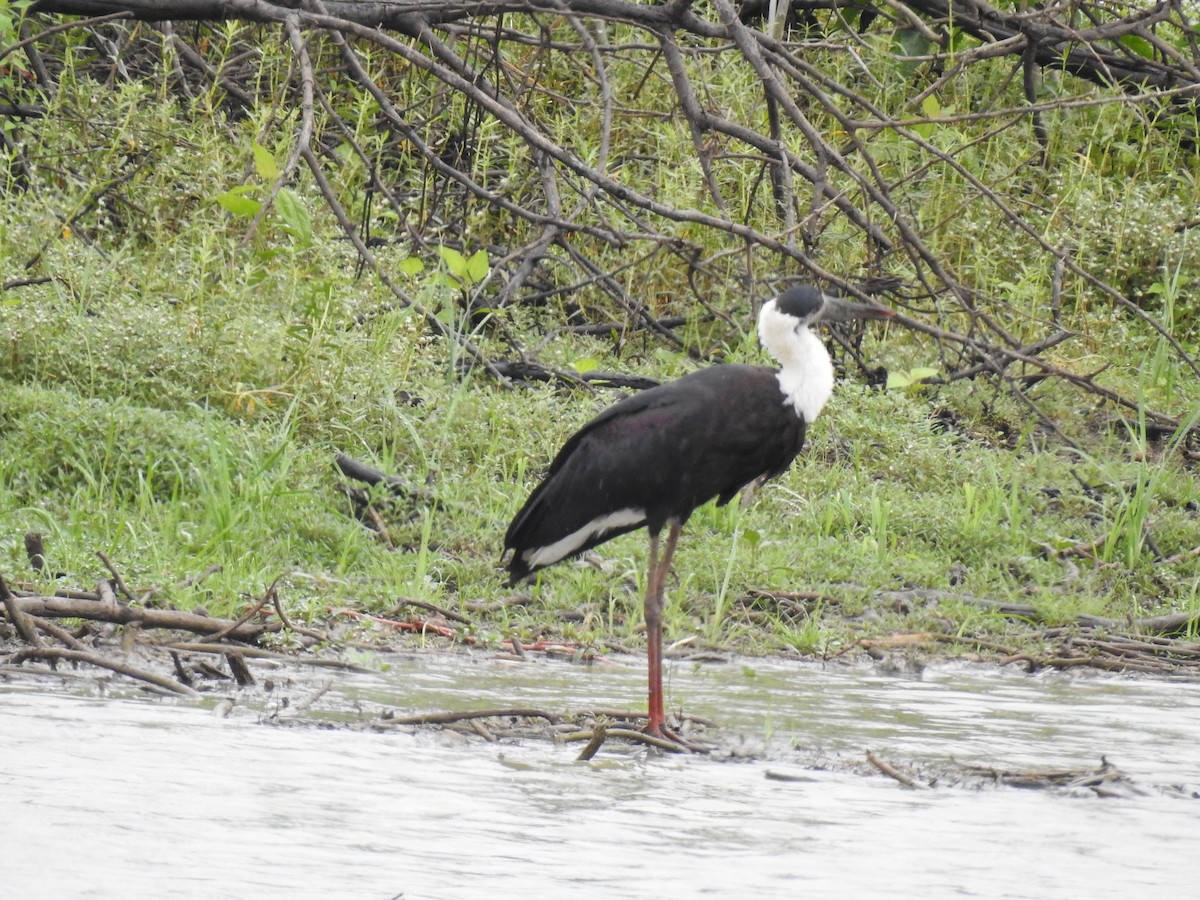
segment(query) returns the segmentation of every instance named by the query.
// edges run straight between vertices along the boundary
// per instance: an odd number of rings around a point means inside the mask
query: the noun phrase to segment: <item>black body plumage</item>
[[[785,398],[775,369],[730,363],[707,368],[617,402],[592,420],[568,440],[507,531],[504,544],[512,554],[507,566],[513,583],[552,563],[583,552],[619,535],[644,526],[656,535],[670,519],[684,524],[695,508],[714,498],[723,506],[754,479],[774,477],[786,470],[803,446],[806,423]]]

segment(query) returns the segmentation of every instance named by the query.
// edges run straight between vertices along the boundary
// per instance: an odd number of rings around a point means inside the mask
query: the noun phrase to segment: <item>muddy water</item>
[[[748,659],[725,664],[672,664],[668,693],[672,704],[714,718],[761,758],[750,763],[660,756],[607,748],[589,765],[571,761],[578,750],[545,743],[493,744],[445,735],[263,726],[261,707],[240,702],[223,718],[203,704],[100,696],[92,682],[73,688],[0,681],[0,896],[18,898],[286,897],[290,898],[727,897],[1177,897],[1196,896],[1195,847],[1200,834],[1200,751],[1200,685],[1100,677],[1038,676],[946,665],[904,676]],[[331,719],[375,715],[383,705],[405,712],[518,705],[558,709],[641,704],[643,676],[636,662],[586,668],[555,662],[509,664],[481,658],[400,658],[382,675],[339,676],[314,713]],[[913,790],[851,769],[869,748],[901,766],[938,768],[952,760],[1009,768],[1093,767],[1102,755],[1130,775],[1138,790],[1118,799],[1007,788]]]

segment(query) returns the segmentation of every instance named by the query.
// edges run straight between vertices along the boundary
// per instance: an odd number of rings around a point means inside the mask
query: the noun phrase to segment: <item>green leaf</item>
[[[911,370],[904,372],[889,371],[886,388],[896,390],[919,389],[919,384],[926,379],[933,378],[939,375],[938,370],[930,367],[915,367]]]
[[[1144,38],[1135,34],[1128,34],[1118,37],[1118,42],[1127,49],[1141,57],[1151,60],[1155,58],[1155,51],[1153,45]]]
[[[397,265],[397,269],[402,273],[408,275],[416,275],[424,271],[425,265],[419,258],[413,257],[407,257]]]
[[[958,53],[967,49],[972,43],[972,38],[967,32],[955,27],[949,28],[949,41],[947,46],[947,50],[952,53]]]
[[[276,197],[276,208],[284,223],[286,230],[304,246],[311,244],[312,236],[311,220],[308,211],[296,193],[290,189],[284,187]]]
[[[218,204],[233,215],[245,218],[253,218],[262,210],[262,203],[246,195],[255,188],[248,185],[242,185],[225,192],[217,197]]]
[[[280,170],[271,152],[256,141],[252,141],[252,147],[255,169],[261,179],[273,181],[279,177]]]
[[[931,94],[924,98],[921,104],[922,115],[927,118],[936,118],[941,111],[941,105],[935,95]],[[927,122],[913,126],[913,131],[925,139],[931,139],[938,127],[937,123]]]
[[[467,261],[463,254],[453,248],[443,245],[439,245],[437,249],[440,256],[450,273],[461,280],[465,281],[468,276],[468,266]]]
[[[488,255],[486,249],[481,249],[472,255],[466,262],[466,272],[472,283],[477,283],[483,281],[486,277],[489,271],[489,264]]]
[[[859,32],[859,24],[861,17],[863,11],[861,7],[856,8],[848,7],[843,9],[843,12],[832,25],[833,32],[842,31],[846,31],[851,33],[855,33]]]
[[[929,54],[935,45],[930,41],[918,29],[898,29],[893,39],[900,55],[908,57],[924,56]]]
[[[15,0],[15,2],[0,2],[0,35],[6,43],[14,43],[20,38],[16,24],[16,20],[25,16],[32,5],[32,0]],[[12,12],[17,13],[15,17]]]

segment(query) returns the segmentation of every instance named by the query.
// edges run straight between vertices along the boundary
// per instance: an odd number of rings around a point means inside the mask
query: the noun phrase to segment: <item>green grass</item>
[[[456,347],[404,309],[356,321],[394,299],[369,278],[356,278],[352,254],[306,176],[292,188],[313,229],[310,241],[274,215],[247,239],[248,220],[227,214],[216,199],[249,177],[252,137],[283,157],[290,124],[260,137],[268,113],[235,123],[183,109],[152,84],[108,89],[68,71],[40,137],[36,186],[0,197],[0,282],[42,274],[51,280],[0,294],[0,573],[45,589],[90,586],[106,575],[96,551],[111,557],[130,582],[176,604],[231,614],[279,577],[289,610],[318,617],[339,606],[381,612],[406,595],[455,608],[509,593],[497,563],[505,526],[565,437],[615,398],[545,386],[504,391],[483,374],[460,375]],[[1200,558],[1182,555],[1200,544],[1200,486],[1179,447],[1079,410],[1080,396],[1051,383],[1037,390],[1038,403],[1063,421],[1079,451],[1049,437],[1005,391],[981,382],[879,392],[845,381],[810,434],[810,447],[786,476],[758,490],[751,504],[700,508],[687,527],[668,594],[667,634],[760,652],[822,652],[870,634],[927,629],[1010,638],[1012,623],[963,602],[894,609],[876,600],[879,591],[930,588],[1033,605],[1054,622],[1085,613],[1123,617],[1200,608]],[[1132,287],[1185,343],[1196,344],[1197,315],[1189,297],[1200,274],[1193,236],[1172,229],[1198,195],[1189,164],[1157,138],[1138,143],[1138,125],[1113,106],[1071,120],[1075,150],[1050,174],[1022,169],[1028,150],[996,140],[976,144],[962,159],[998,190],[1048,190],[1052,199],[1034,218],[1052,243],[1070,237],[1087,266]],[[890,179],[912,179],[910,200],[931,244],[986,296],[1003,297],[997,313],[1022,337],[1041,334],[1050,270],[951,172],[883,133],[871,143]],[[536,605],[475,618],[477,637],[541,633],[587,642],[638,642],[646,537],[634,533],[601,547],[605,570],[574,562],[546,571],[532,588]],[[1102,357],[1120,389],[1179,412],[1200,408],[1200,390],[1150,329],[1099,306],[1080,283],[1064,297],[1064,324],[1081,332],[1059,364],[1091,372]],[[342,451],[430,490],[438,504],[399,506],[388,517],[393,552],[349,516],[331,460]],[[693,368],[685,356],[638,337],[626,343],[561,334],[543,346],[542,361],[565,368],[587,359],[601,367],[673,378]],[[663,202],[705,203],[687,133],[632,117],[622,152],[650,149],[677,164],[646,171]],[[378,252],[414,297],[458,327],[465,327],[440,255],[389,247]],[[663,253],[623,273],[627,288],[661,313],[696,311],[676,288],[686,280],[681,262]],[[688,340],[736,360],[759,361],[746,297],[711,297],[739,326],[689,325]],[[900,372],[939,364],[932,343],[894,327],[869,330],[864,357]],[[807,616],[748,617],[739,598],[753,589],[821,593]],[[555,306],[506,311],[506,325],[530,348],[563,316]],[[730,159],[717,167],[735,207],[751,210],[756,166]],[[483,212],[462,239],[464,251],[509,243],[511,223]],[[588,110],[534,98],[583,144],[596,138]],[[859,245],[832,239],[849,227],[835,217],[826,224],[829,268],[857,272]],[[104,183],[134,167],[124,199],[63,225]],[[531,177],[522,150],[499,136],[484,162],[518,180]],[[730,110],[748,116],[745,85],[714,70],[703,75]],[[22,537],[31,530],[44,534],[50,571],[37,576],[25,559]],[[620,317],[600,293],[585,287],[572,298],[599,317]],[[500,333],[484,328],[473,336],[489,352],[506,352]],[[1096,559],[1060,557],[1062,549],[1099,540]],[[372,140],[372,106],[354,114],[363,144]],[[942,106],[967,105],[982,85],[963,85]],[[929,138],[952,146],[972,138],[948,129]],[[347,192],[362,174],[349,164],[337,174]],[[195,587],[183,583],[212,565],[222,569]],[[666,89],[651,81],[642,103]]]

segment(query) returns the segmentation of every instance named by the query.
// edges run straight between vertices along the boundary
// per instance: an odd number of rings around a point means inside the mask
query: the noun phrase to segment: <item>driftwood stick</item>
[[[703,748],[648,734],[645,732],[631,729],[610,727],[605,730],[605,738],[618,738],[655,747],[668,752],[684,753]],[[583,740],[595,741],[595,730],[575,732],[557,736],[555,740],[565,743]]]
[[[100,581],[97,585],[97,594],[99,598],[99,602],[107,609],[116,609],[118,605],[116,596],[111,584],[107,581]]]
[[[382,720],[379,724],[388,725],[446,724],[478,718],[508,717],[527,718],[541,718],[553,723],[562,720],[562,715],[543,710],[531,708],[500,708],[470,711],[448,712],[429,712]]]
[[[140,632],[140,624],[136,622],[132,622],[122,627],[121,640],[121,652],[127,656],[133,652]]]
[[[25,642],[35,647],[42,647],[42,641],[36,630],[25,614],[18,599],[13,595],[2,577],[0,577],[0,596],[3,600],[7,615],[19,634]]]
[[[282,652],[247,646],[237,648],[237,653],[243,657],[259,659],[269,659],[309,666],[335,668],[358,673],[373,673],[375,670],[355,664],[333,659],[290,655]],[[230,647],[225,644],[182,642],[173,642],[165,645],[170,650],[224,655],[230,652]]]
[[[490,743],[495,743],[498,739],[494,733],[483,724],[483,720],[477,719],[470,719],[467,724],[470,729]]]
[[[84,591],[68,589],[59,589],[54,592],[53,597],[75,600],[84,600],[92,602],[99,602],[101,598],[95,591]],[[20,598],[42,596],[35,590],[21,589],[14,591],[14,595]]]
[[[916,601],[959,602],[996,612],[1001,615],[1023,618],[1039,622],[1043,617],[1035,606],[997,601],[962,593],[937,589],[915,588],[916,589],[879,591],[875,595],[878,600],[891,603]],[[1131,629],[1140,632],[1156,634],[1167,634],[1185,632],[1200,623],[1200,613],[1174,613],[1165,615],[1129,620],[1083,614],[1076,616],[1072,624],[1083,627]]]
[[[594,729],[590,740],[576,758],[577,761],[588,761],[593,758],[607,738],[607,727],[602,724],[597,724]]]
[[[285,629],[289,631],[304,635],[318,641],[324,641],[328,640],[328,635],[303,627],[295,625],[286,614],[278,591],[274,590],[272,598],[272,604],[277,614]]]
[[[397,602],[397,610],[402,606],[409,606],[418,608],[441,615],[448,620],[457,622],[463,624],[470,624],[471,620],[463,615],[428,602],[406,597],[400,597]]]
[[[279,578],[277,577],[269,586],[263,596],[258,602],[235,621],[228,623],[206,637],[209,642],[217,642],[224,639],[228,635],[232,633],[239,627],[245,624],[258,613],[271,600],[275,593]]]
[[[253,675],[242,655],[235,651],[227,651],[224,655],[229,668],[235,679],[239,687],[252,686],[256,683]]]
[[[126,583],[121,573],[106,554],[102,551],[97,551],[97,556],[113,576],[116,586],[128,600],[132,601],[136,599],[135,595]]]
[[[1200,556],[1200,545],[1187,551],[1184,551],[1158,561],[1158,565],[1173,565],[1195,556]]]
[[[191,676],[188,672],[179,653],[171,649],[170,654],[178,680],[185,685],[191,686],[192,682]]]
[[[297,702],[289,705],[286,709],[282,709],[275,713],[271,718],[276,721],[285,721],[297,719],[306,711],[321,697],[333,687],[333,680],[327,678],[319,685],[317,689],[304,698]]]
[[[333,685],[333,680],[326,678],[317,689],[301,700],[291,706],[290,712],[294,715],[298,714],[308,709],[317,700],[330,690]]]
[[[465,606],[471,613],[490,613],[509,606],[527,606],[532,604],[532,598],[527,594],[516,594],[493,601],[476,600],[468,601]]]
[[[223,565],[215,564],[207,567],[199,573],[185,578],[178,583],[182,586],[187,587],[196,586],[211,575],[223,571]]]
[[[363,503],[362,508],[365,515],[369,517],[374,530],[385,547],[391,551],[395,551],[395,544],[390,534],[387,524],[383,517],[375,507],[369,503]],[[351,498],[353,503],[355,498]],[[351,493],[348,490],[347,495]]]
[[[29,647],[19,651],[10,658],[11,663],[19,663],[28,659],[61,660],[84,663],[116,672],[190,698],[198,698],[199,694],[192,689],[170,678],[140,669],[123,662],[107,658],[91,652],[71,649],[44,647]]]
[[[395,495],[403,497],[408,496],[412,493],[403,480],[397,476],[387,474],[345,454],[338,454],[335,458],[335,464],[340,471],[348,477],[372,486],[383,484]]]
[[[29,616],[26,618],[33,622],[39,630],[53,637],[69,647],[79,650],[88,650],[87,646],[68,631],[49,619],[39,617]]]
[[[214,628],[232,624],[228,621],[186,612],[136,608],[118,604],[112,607],[96,601],[44,596],[24,596],[16,599],[18,610],[28,615],[56,618],[61,617],[77,618],[121,624],[139,622],[143,627],[173,629],[203,634],[210,634]],[[264,633],[279,631],[279,623],[246,623],[236,627],[227,635],[239,640],[251,642],[258,640]]]
[[[521,640],[515,635],[509,635],[509,642],[515,655],[522,660],[528,658]]]
[[[884,774],[892,778],[906,787],[915,788],[924,788],[927,786],[918,782],[901,772],[888,762],[880,757],[873,751],[867,751],[866,757],[871,764]]]

